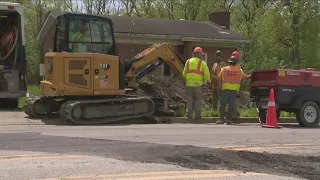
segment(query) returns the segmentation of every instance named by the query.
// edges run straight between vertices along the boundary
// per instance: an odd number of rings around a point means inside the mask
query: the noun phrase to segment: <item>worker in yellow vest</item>
[[[220,116],[220,120],[217,121],[217,124],[221,124],[225,122],[224,120],[225,114],[225,106],[228,105],[227,122],[225,123],[230,124],[232,124],[232,115],[234,107],[234,104],[236,100],[236,96],[238,92],[240,89],[240,84],[242,79],[246,78],[246,74],[242,71],[242,69],[236,66],[237,62],[238,62],[236,57],[235,56],[231,56],[229,60],[228,59],[229,65],[222,68],[219,74],[219,78],[220,98],[219,100],[220,104],[220,110],[219,108]]]
[[[196,120],[201,118],[202,96],[202,87],[205,80],[208,83],[210,83],[210,74],[209,69],[205,61],[203,61],[202,56],[204,54],[201,47],[196,47],[193,52],[193,58],[187,60],[185,64],[182,76],[185,79],[187,92],[187,117],[192,119],[193,115],[193,111],[195,112],[195,116]]]
[[[74,34],[73,35],[71,41],[73,42],[72,45],[72,52],[87,52],[87,47],[80,42],[82,42],[84,41],[84,37],[88,34],[88,22],[86,21],[81,21],[80,29]]]

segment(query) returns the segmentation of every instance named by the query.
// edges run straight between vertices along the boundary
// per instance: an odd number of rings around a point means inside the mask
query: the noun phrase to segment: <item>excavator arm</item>
[[[137,86],[137,79],[151,72],[157,67],[164,63],[168,64],[172,70],[173,69],[176,73],[178,73],[182,75],[184,67],[184,62],[177,52],[168,44],[166,43],[158,43],[151,46],[134,57],[125,61],[124,65],[125,67],[125,77],[128,84],[127,86],[132,88],[136,88]],[[147,64],[147,67],[140,71],[136,70],[140,68],[146,66]]]

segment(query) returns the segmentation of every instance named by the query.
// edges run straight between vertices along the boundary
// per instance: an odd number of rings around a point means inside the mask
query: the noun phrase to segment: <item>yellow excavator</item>
[[[138,54],[134,57],[123,62],[119,58],[117,54],[112,21],[108,18],[103,16],[73,13],[67,12],[62,12],[54,16],[56,19],[56,30],[54,38],[54,43],[53,52],[47,52],[44,59],[45,69],[45,80],[40,82],[40,96],[31,96],[25,102],[24,111],[28,116],[38,118],[58,116],[63,120],[76,124],[97,124],[108,123],[128,119],[145,117],[153,115],[156,111],[167,106],[165,100],[161,98],[134,95],[130,92],[137,90],[137,80],[146,75],[163,63],[168,64],[177,74],[182,74],[184,66],[184,62],[179,55],[169,44],[165,43],[155,44]]]

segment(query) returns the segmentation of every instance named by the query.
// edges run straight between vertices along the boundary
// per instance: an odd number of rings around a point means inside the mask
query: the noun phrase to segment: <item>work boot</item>
[[[220,115],[220,119],[215,123],[219,124],[223,124],[224,122],[225,108],[221,108],[221,106],[219,110]]]
[[[231,125],[232,123],[232,113],[233,111],[231,110],[234,110],[229,108],[228,110],[226,124]]]

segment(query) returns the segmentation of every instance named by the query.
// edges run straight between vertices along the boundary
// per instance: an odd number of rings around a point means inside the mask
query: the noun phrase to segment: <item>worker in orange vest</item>
[[[232,115],[234,108],[234,102],[235,104],[237,94],[240,89],[240,85],[241,81],[242,80],[246,78],[246,74],[242,71],[242,69],[235,65],[239,62],[235,56],[231,56],[229,60],[228,59],[229,65],[222,68],[219,74],[219,83],[218,81],[220,92],[220,98],[219,100],[220,104],[220,108],[219,110],[220,114],[220,118],[217,122],[217,124],[221,124],[225,123],[224,119],[225,115],[225,106],[228,105],[227,121],[225,122],[228,124],[232,124]]]
[[[210,73],[207,65],[205,61],[203,61],[202,57],[204,53],[203,52],[201,47],[196,47],[193,52],[193,58],[189,59],[186,61],[182,76],[185,80],[186,81],[187,97],[187,117],[192,119],[193,115],[193,111],[195,111],[195,116],[196,120],[201,118],[202,96],[203,95],[202,88],[204,81],[206,81],[210,84]]]
[[[212,86],[212,95],[213,109],[217,110],[218,108],[219,93],[218,86],[218,76],[222,67],[226,66],[226,63],[221,60],[222,54],[223,53],[219,50],[217,50],[215,54],[216,58],[216,62],[213,64],[211,72],[212,74],[211,84]]]
[[[237,119],[240,115],[239,111],[238,110],[238,106],[237,101],[235,101],[234,106],[234,110],[232,114],[232,119]],[[235,56],[237,58],[237,62],[236,66],[240,68],[241,70],[240,61],[240,53],[238,51],[234,51],[231,55],[231,56]],[[251,77],[251,73],[250,72],[247,76],[246,74],[246,78],[250,78]]]

